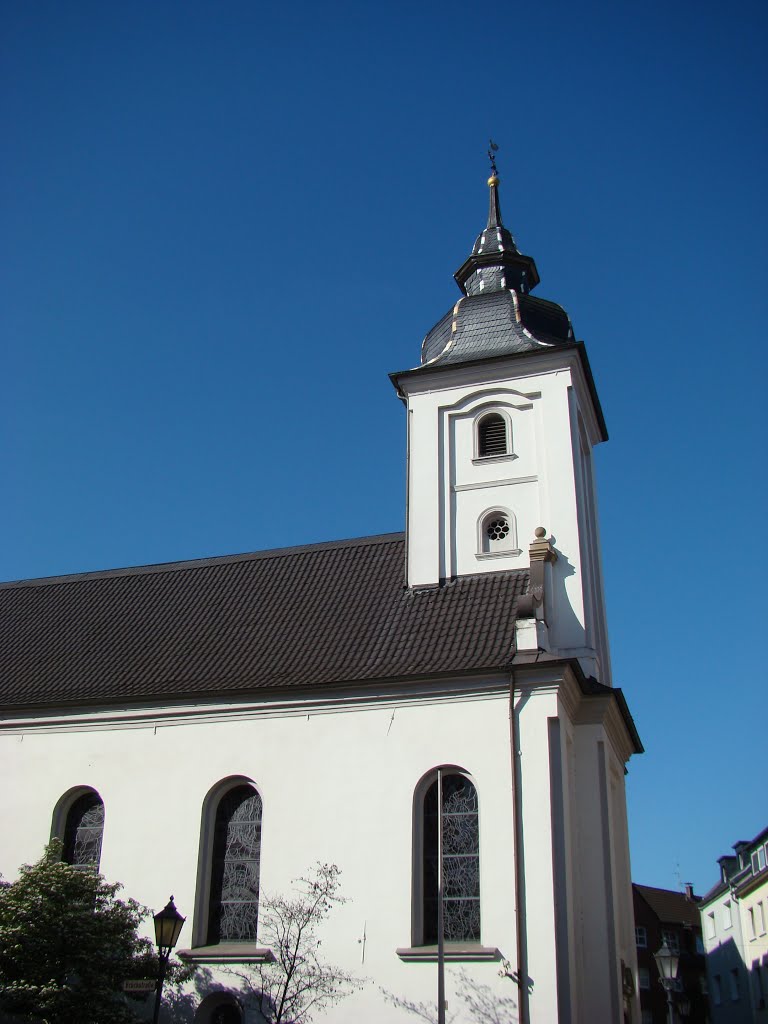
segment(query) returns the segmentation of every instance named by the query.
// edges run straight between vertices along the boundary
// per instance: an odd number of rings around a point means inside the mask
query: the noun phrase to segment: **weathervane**
[[[498,151],[499,147],[491,138],[489,141],[489,148],[487,152],[489,159],[493,176],[497,176],[498,174],[495,155]]]

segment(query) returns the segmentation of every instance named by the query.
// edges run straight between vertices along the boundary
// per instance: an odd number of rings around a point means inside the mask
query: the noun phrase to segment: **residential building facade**
[[[719,858],[720,880],[702,899],[700,906],[709,982],[713,1024],[762,1024],[768,1017],[768,827],[750,841],[740,841],[733,845],[734,854]]]
[[[672,1002],[679,1019],[686,1024],[706,1024],[709,1020],[705,961],[698,904],[700,898],[694,895],[691,886],[687,885],[684,893],[640,885],[633,883],[633,898],[638,966],[638,985],[641,1007],[641,1024],[668,1024],[668,1003],[666,991],[662,985],[654,956],[665,944],[671,952],[679,957],[677,977],[672,987]]]

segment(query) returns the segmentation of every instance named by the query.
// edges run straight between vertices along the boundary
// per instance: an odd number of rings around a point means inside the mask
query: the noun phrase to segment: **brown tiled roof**
[[[374,680],[391,681],[504,668],[512,657],[516,601],[528,585],[528,571],[507,571],[466,577],[431,590],[410,592],[404,585],[404,541],[402,533],[248,554],[29,581],[0,585],[0,707],[15,707],[233,695],[272,688],[303,688]]]
[[[699,907],[700,897],[696,896],[691,900],[684,893],[636,884],[633,883],[633,888],[646,902],[661,923],[690,925],[696,928],[700,928],[700,918]]]

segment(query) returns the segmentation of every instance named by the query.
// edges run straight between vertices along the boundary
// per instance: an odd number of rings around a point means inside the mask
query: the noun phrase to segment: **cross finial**
[[[499,147],[491,138],[489,141],[489,148],[487,152],[491,167],[492,176],[497,178],[498,174],[496,164],[496,159],[495,155],[498,151]]]

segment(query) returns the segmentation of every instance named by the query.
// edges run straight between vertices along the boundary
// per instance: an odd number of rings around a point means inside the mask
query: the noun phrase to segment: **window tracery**
[[[423,941],[427,946],[438,942],[438,912],[439,872],[442,865],[442,896],[444,941],[449,942],[480,942],[479,835],[478,799],[474,785],[466,776],[456,773],[445,773],[442,777],[442,807],[438,808],[438,779],[434,781],[425,794],[423,810]],[[442,858],[438,854],[438,841],[441,829],[442,833]]]
[[[208,943],[256,941],[258,913],[262,801],[257,791],[249,785],[239,785],[227,791],[220,800],[216,812],[212,851],[210,897],[208,920]]]
[[[104,805],[98,793],[90,791],[78,797],[72,804],[67,814],[64,833],[62,858],[65,862],[77,868],[90,868],[95,870],[99,868],[104,826]]]

